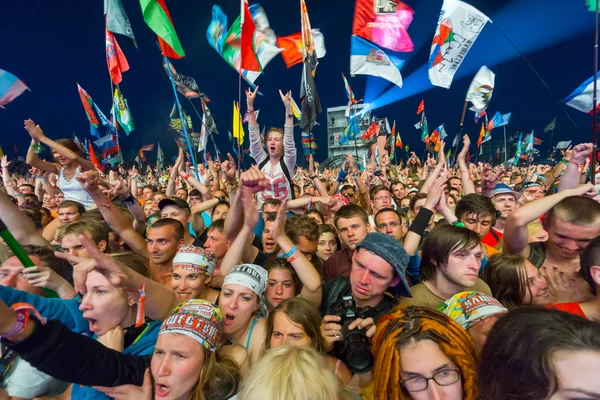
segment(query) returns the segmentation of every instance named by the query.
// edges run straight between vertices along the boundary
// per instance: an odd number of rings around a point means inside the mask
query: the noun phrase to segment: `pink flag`
[[[414,12],[410,7],[399,0],[382,1],[374,0],[356,0],[353,28],[352,34],[359,36],[387,49],[394,51],[407,52],[413,51],[414,46],[407,30],[413,19]]]

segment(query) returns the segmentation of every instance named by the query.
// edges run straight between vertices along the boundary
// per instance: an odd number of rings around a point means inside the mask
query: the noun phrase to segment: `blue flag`
[[[387,80],[395,84],[401,88],[403,84],[400,70],[405,61],[393,56],[389,55],[377,46],[364,39],[357,36],[353,35],[351,39],[351,60],[350,69],[351,75],[361,74],[377,76]]]

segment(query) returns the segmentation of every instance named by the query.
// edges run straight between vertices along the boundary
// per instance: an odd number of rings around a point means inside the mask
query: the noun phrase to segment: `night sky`
[[[414,111],[424,97],[430,131],[444,122],[451,141],[457,131],[467,87],[478,68],[485,63],[496,73],[496,87],[488,112],[514,112],[507,132],[536,130],[536,136],[545,141],[541,148],[546,149],[549,136],[542,133],[545,125],[557,115],[557,125],[554,140],[590,141],[591,117],[567,107],[580,132],[570,122],[553,97],[524,61],[499,32],[504,32],[526,56],[557,97],[562,99],[593,74],[594,14],[587,11],[584,0],[468,0],[495,22],[487,25],[468,55],[450,89],[432,88],[423,74],[415,74],[428,60],[429,50],[442,0],[405,0],[415,11],[414,20],[408,31],[415,44],[415,52],[395,54],[407,60],[402,70],[408,97],[373,111],[376,116],[396,120],[404,142],[420,152],[424,147],[413,125],[419,120]],[[105,60],[103,1],[64,0],[55,2],[44,0],[28,0],[5,3],[1,18],[4,33],[0,54],[0,68],[15,74],[32,89],[0,110],[0,143],[6,154],[12,154],[13,141],[17,143],[20,155],[24,156],[30,140],[21,123],[25,118],[33,118],[51,138],[72,137],[74,132],[81,138],[89,135],[89,125],[78,96],[76,83],[80,84],[108,116],[111,99],[110,81]],[[122,0],[140,47],[137,51],[127,38],[116,35],[132,69],[125,73],[121,89],[128,101],[137,129],[121,141],[125,161],[131,161],[141,146],[160,140],[168,161],[175,153],[174,135],[167,133],[168,117],[174,101],[170,83],[162,67],[154,33],[144,24],[138,0]],[[211,19],[212,1],[166,0],[187,57],[172,62],[179,72],[195,78],[199,86],[211,100],[210,107],[220,132],[216,139],[222,152],[230,150],[227,131],[231,129],[232,100],[239,98],[237,73],[207,44],[206,31]],[[350,39],[354,5],[352,0],[306,0],[312,26],[323,31],[327,50],[317,69],[316,82],[324,109],[346,104],[346,97],[340,72],[349,76]],[[259,123],[276,126],[283,125],[284,111],[277,90],[291,90],[298,104],[301,65],[286,69],[281,57],[275,57],[256,81],[264,95],[256,100],[256,108],[261,109]],[[283,37],[300,31],[299,0],[262,0],[262,4],[276,34]],[[365,87],[371,97],[379,95],[382,80],[357,76],[349,81],[359,99],[365,98]],[[323,111],[313,132],[319,145],[318,160],[326,159],[326,115]],[[239,13],[239,0],[222,0],[219,4],[227,15],[229,26]],[[470,111],[466,118],[465,129],[475,143],[479,130]],[[180,99],[193,116],[196,130],[201,126],[186,99]],[[296,129],[296,142],[300,144],[300,131]],[[153,163],[155,151],[147,156]],[[502,134],[500,128],[492,134]]]

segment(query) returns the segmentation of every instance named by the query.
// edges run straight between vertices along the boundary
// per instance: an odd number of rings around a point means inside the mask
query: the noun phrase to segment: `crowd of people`
[[[308,169],[297,167],[291,94],[280,93],[285,112],[284,128],[270,128],[263,139],[253,110],[257,91],[246,92],[250,153],[256,164],[241,172],[233,158],[192,166],[181,148],[174,164],[163,171],[148,167],[145,172],[123,166],[99,172],[72,139],[49,139],[31,119],[24,122],[32,141],[26,159],[28,172],[13,168],[15,162],[2,157],[1,219],[34,264],[30,267],[4,244],[0,248],[0,399],[32,399],[44,396],[61,399],[281,400],[420,399],[470,400],[543,399],[600,399],[600,193],[586,178],[593,146],[583,143],[566,150],[557,165],[511,166],[466,163],[471,140],[465,135],[454,167],[446,161],[443,141],[437,154],[420,161],[414,153],[396,166],[384,152],[360,168],[350,154],[338,169],[323,168],[310,157]],[[51,159],[40,159],[41,144],[51,150]]]

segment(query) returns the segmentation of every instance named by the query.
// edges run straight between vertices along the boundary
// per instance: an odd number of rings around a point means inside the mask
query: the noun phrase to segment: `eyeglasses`
[[[453,384],[457,382],[460,378],[461,374],[459,370],[447,369],[448,370],[443,370],[435,374],[430,378],[420,377],[415,377],[404,380],[401,382],[408,392],[417,392],[425,390],[428,388],[428,384],[430,380],[434,380],[439,386],[448,386]]]
[[[376,226],[380,229],[384,229],[388,227],[393,228],[395,228],[399,226],[401,224],[398,222],[390,222],[386,224],[383,223]]]
[[[380,197],[375,197],[374,200],[378,201],[391,200],[391,197],[389,196],[378,196]]]

